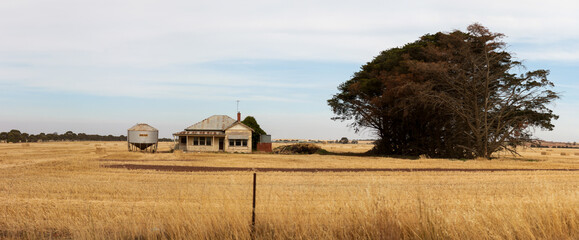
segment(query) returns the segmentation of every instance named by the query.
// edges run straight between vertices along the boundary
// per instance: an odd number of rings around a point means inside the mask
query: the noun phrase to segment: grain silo
[[[153,153],[157,151],[158,141],[158,130],[151,126],[143,123],[139,123],[129,129],[128,128],[128,133],[127,138],[129,151],[142,151],[153,152]]]

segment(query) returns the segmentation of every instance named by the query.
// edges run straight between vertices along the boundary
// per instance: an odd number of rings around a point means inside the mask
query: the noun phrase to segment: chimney
[[[240,122],[241,120],[241,114],[239,111],[237,114],[237,121]]]

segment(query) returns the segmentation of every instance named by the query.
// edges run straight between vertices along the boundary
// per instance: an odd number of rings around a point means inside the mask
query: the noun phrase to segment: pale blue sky
[[[372,138],[371,132],[356,134],[343,123],[331,121],[332,114],[325,101],[337,92],[336,87],[381,51],[417,40],[422,34],[464,29],[471,23],[480,22],[492,31],[506,34],[509,48],[530,70],[541,68],[552,70],[550,77],[563,97],[552,107],[560,117],[553,132],[537,132],[537,136],[547,140],[579,141],[579,129],[574,121],[579,118],[579,84],[576,79],[579,74],[579,3],[571,1],[488,1],[483,5],[467,1],[283,1],[114,1],[110,0],[94,1],[63,0],[39,1],[20,0],[0,2],[0,132],[15,129],[31,133],[68,131],[120,135],[136,123],[145,122],[159,129],[161,137],[166,137],[211,115],[220,114],[235,116],[237,100],[241,100],[240,107],[243,116],[252,115],[273,138],[335,139],[345,136],[352,138]]]

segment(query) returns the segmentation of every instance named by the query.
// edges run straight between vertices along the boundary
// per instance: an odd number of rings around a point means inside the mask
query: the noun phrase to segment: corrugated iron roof
[[[236,120],[226,115],[214,115],[202,121],[188,127],[184,130],[191,131],[216,130],[218,130],[222,131],[226,129],[232,125],[236,122]]]
[[[180,131],[182,132],[173,133],[173,135],[177,136],[181,136],[188,135],[188,136],[195,135],[201,135],[220,136],[225,136],[225,132],[223,131]]]
[[[158,131],[157,129],[147,124],[143,123],[139,123],[128,129],[128,131]]]

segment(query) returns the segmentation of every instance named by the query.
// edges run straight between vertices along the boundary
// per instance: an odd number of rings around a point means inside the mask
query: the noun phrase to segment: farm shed
[[[179,132],[172,135],[177,139],[178,143],[176,148],[183,151],[196,152],[216,152],[220,151],[227,152],[238,152],[251,153],[252,139],[252,135],[253,129],[240,122],[240,113],[237,120],[225,115],[214,115],[190,126]]]

